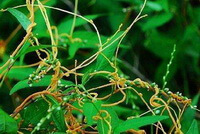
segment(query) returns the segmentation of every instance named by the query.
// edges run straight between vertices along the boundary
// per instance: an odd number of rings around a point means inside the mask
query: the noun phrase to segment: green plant
[[[200,111],[194,107],[197,103],[191,104],[191,100],[179,93],[174,93],[166,88],[167,78],[170,73],[170,67],[175,56],[175,46],[171,54],[170,61],[167,65],[167,71],[163,78],[163,88],[159,88],[157,84],[144,81],[138,78],[131,80],[124,74],[120,67],[120,62],[124,62],[118,58],[119,50],[126,46],[121,43],[135,23],[146,16],[141,14],[147,2],[145,1],[141,9],[135,19],[126,27],[121,24],[111,37],[101,36],[97,27],[92,20],[102,15],[96,15],[84,16],[77,14],[78,4],[78,0],[75,0],[75,11],[71,12],[60,8],[53,7],[55,1],[26,0],[26,4],[6,9],[2,9],[2,13],[8,11],[19,21],[26,33],[22,40],[10,56],[4,58],[3,64],[0,68],[1,73],[0,75],[2,88],[3,82],[7,82],[6,77],[19,80],[10,91],[10,95],[16,95],[17,99],[17,92],[26,92],[25,89],[29,89],[29,94],[11,115],[12,118],[2,111],[0,115],[9,120],[0,120],[0,126],[9,126],[0,128],[0,132],[5,133],[85,133],[116,134],[124,132],[135,133],[146,133],[141,127],[148,126],[152,126],[153,133],[171,133],[173,132],[179,134],[183,133],[181,124],[181,120],[185,109],[189,106],[189,110],[193,110]],[[52,10],[63,12],[74,16],[66,21],[62,21],[58,26],[51,26],[51,19],[47,13]],[[161,25],[172,17],[172,14],[165,14],[158,17],[154,18],[143,26],[144,31],[152,27],[156,27]],[[24,60],[28,53],[32,53],[38,57],[37,62],[33,63],[27,65]],[[76,31],[75,26],[81,26],[88,23],[92,25],[95,32],[86,30],[82,31]],[[192,125],[184,133],[198,133],[197,127],[197,123],[193,117]],[[8,40],[2,43],[7,44],[16,34],[20,28],[18,28],[9,36]],[[25,7],[28,9],[28,18],[25,14],[27,11],[22,12],[18,10]],[[124,105],[135,107],[137,108],[129,109],[124,108]],[[80,49],[84,49],[83,55],[77,54]],[[154,23],[159,18],[164,18],[162,22]],[[63,56],[66,52],[69,56]],[[167,126],[166,130],[163,125]],[[48,29],[46,33],[44,29]],[[29,68],[25,72],[25,68]],[[166,123],[170,121],[170,125]],[[148,2],[147,5],[152,5]],[[16,127],[18,124],[18,131]],[[143,107],[143,109],[138,108]]]

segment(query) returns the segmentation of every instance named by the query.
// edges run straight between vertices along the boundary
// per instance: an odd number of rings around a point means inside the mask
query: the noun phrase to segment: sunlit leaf
[[[16,9],[10,8],[8,10],[12,15],[16,17],[16,18],[20,23],[25,30],[27,30],[28,27],[31,23],[29,19],[21,12]]]
[[[159,14],[148,19],[147,22],[142,25],[142,28],[144,31],[148,31],[147,30],[155,28],[163,25],[172,19],[173,15],[172,13],[161,13],[163,14]]]
[[[73,42],[74,43],[69,42],[69,58],[67,59],[72,59],[75,55],[78,50],[81,49],[97,49],[99,46],[99,41],[96,33],[92,32],[84,31],[76,31],[78,32],[74,32],[73,37],[76,40],[78,40]],[[105,41],[106,39],[106,37],[102,36],[101,37],[102,41]]]
[[[118,132],[117,133],[126,131],[130,129],[136,129],[136,130],[143,126],[149,125],[154,123],[168,118],[168,116],[148,116],[144,117],[137,118],[131,119],[129,119],[119,124],[114,130],[114,132]]]
[[[110,133],[109,130],[110,132],[109,128],[109,127],[105,120],[98,120],[97,123],[97,128],[99,133],[102,134],[109,134]]]
[[[23,80],[29,77],[29,75],[36,69],[30,68],[26,68],[26,71],[24,71],[24,68],[14,68],[12,69],[11,69],[7,75],[10,79]]]
[[[100,53],[103,53],[99,55],[96,62],[96,66],[95,70],[99,71],[100,70],[106,70],[106,71],[111,69],[111,70],[113,69],[108,61],[104,56],[106,56],[109,60],[113,59],[111,58],[114,57],[114,53],[118,45],[118,41],[115,41],[115,40],[123,34],[123,31],[120,32],[113,37],[109,42],[108,44],[103,47],[104,50]],[[113,43],[114,40],[115,42]]]
[[[22,89],[26,88],[30,88],[30,85],[28,83],[29,80],[27,78],[26,80],[20,81],[11,89],[10,94],[10,95]],[[52,78],[53,77],[48,75],[46,76],[39,81],[38,82],[34,82],[31,87],[39,87],[48,86],[50,83]],[[72,85],[73,83],[71,81],[61,80],[61,83],[65,85]]]
[[[86,117],[87,123],[89,125],[95,124],[94,123],[93,116],[97,115],[97,114],[99,111],[101,107],[102,102],[101,101],[97,101],[95,102],[88,102],[84,103],[83,108],[83,112]]]
[[[189,129],[186,134],[199,134],[199,129],[198,124],[196,120],[193,120],[193,121]]]

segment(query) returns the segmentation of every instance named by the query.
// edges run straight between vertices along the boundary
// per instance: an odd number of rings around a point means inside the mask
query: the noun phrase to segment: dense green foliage
[[[199,106],[200,86],[200,3],[198,0],[186,1],[188,0],[148,0],[143,11],[141,16],[147,14],[144,18],[138,19],[131,29],[127,29],[140,12],[145,1],[138,0],[41,0],[46,7],[38,6],[40,0],[35,0],[35,12],[31,12],[31,6],[28,11],[26,6],[24,0],[1,0],[0,6],[0,57],[0,134],[14,134],[18,132],[27,133],[54,133],[56,134],[98,132],[101,134],[107,134],[112,133],[116,134],[123,133],[142,133],[145,131],[152,134],[156,132],[160,122],[167,134],[171,130],[179,134],[183,133],[190,134],[198,134],[200,125],[200,113],[196,106]],[[171,125],[174,123],[169,113],[170,110],[174,119],[178,115],[175,125]],[[12,55],[22,41],[23,42],[16,54]],[[34,13],[34,19],[29,18],[31,13]],[[96,31],[96,26],[100,34],[100,39]],[[146,107],[145,100],[151,108]],[[75,1],[78,2],[76,11]],[[23,5],[21,7],[13,8],[19,5]],[[162,99],[167,104],[163,105]],[[163,133],[162,129],[157,133]],[[67,13],[60,9],[71,12]],[[75,16],[76,13],[82,16]],[[47,27],[49,22],[51,27]],[[167,97],[163,94],[168,93]],[[102,84],[106,86],[101,88]],[[159,88],[159,94],[156,93]],[[105,99],[101,99],[107,96],[109,96]],[[55,9],[51,7],[59,7]]]

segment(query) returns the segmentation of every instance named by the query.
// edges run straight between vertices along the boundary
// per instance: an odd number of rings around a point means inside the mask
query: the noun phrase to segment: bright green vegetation
[[[183,134],[199,134],[200,118],[199,102],[200,64],[200,4],[198,0],[189,1],[147,0],[149,1],[135,0],[27,0],[2,0],[0,4],[0,98],[0,134],[48,134],[88,134],[92,133],[107,134],[115,134],[126,133],[141,134],[145,133],[152,134],[168,133]]]

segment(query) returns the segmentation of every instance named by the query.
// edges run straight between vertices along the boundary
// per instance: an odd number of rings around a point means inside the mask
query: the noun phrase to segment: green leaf
[[[29,80],[27,79],[19,82],[11,89],[10,94],[11,95],[16,92],[22,89],[26,88],[30,88],[29,84],[28,83]],[[50,84],[52,76],[48,75],[46,76],[36,83],[34,83],[33,82],[32,87],[39,87],[48,86]],[[61,83],[65,85],[73,85],[73,83],[71,81],[61,80]]]
[[[198,124],[196,120],[193,120],[193,121],[189,129],[186,134],[199,134],[199,130],[197,129],[199,129]]]
[[[52,134],[67,134],[64,132],[55,132]]]
[[[66,127],[64,113],[60,106],[60,105],[54,97],[47,95],[47,98],[50,99],[50,100],[55,107],[57,107],[52,113],[52,118],[58,130],[62,132],[65,132],[67,128]]]
[[[91,70],[92,69],[89,70],[86,72],[84,74],[81,81],[82,81],[82,85],[84,85],[90,80],[92,76],[90,76]]]
[[[24,120],[23,124],[24,122],[24,125],[28,125],[30,124],[34,125],[34,126],[38,124],[43,117],[47,116],[48,112],[47,111],[49,108],[49,104],[45,101],[43,99],[39,99],[37,100],[33,103],[30,104],[20,112],[20,114],[23,120]]]
[[[14,68],[10,70],[7,76],[11,79],[22,80],[23,80],[29,77],[29,75],[36,69],[32,68],[25,68],[26,71],[24,71],[24,68]]]
[[[42,14],[40,10],[38,10],[40,9],[36,10],[35,15],[35,23],[38,24],[34,27],[33,32],[33,33],[38,36],[35,37],[39,38],[44,37],[49,37],[49,35],[45,21]],[[57,2],[57,0],[49,0],[44,3],[46,6],[54,6]],[[51,25],[53,22],[53,18],[51,16],[51,11],[53,10],[46,8],[46,13],[47,11],[48,18],[50,22]]]
[[[110,134],[109,130],[109,126],[108,125],[105,121],[106,120],[99,120],[97,121],[97,125],[98,133],[101,134]]]
[[[97,49],[99,45],[99,41],[96,33],[92,32],[84,31],[77,31],[79,32],[74,32],[73,37],[75,39],[79,39],[79,41],[72,42],[74,43],[69,42],[69,58],[67,59],[72,59],[75,55],[78,50],[81,49]],[[102,41],[104,42],[106,39],[106,37],[102,36],[101,37]]]
[[[134,111],[130,108],[120,106],[116,105],[117,106],[113,106],[113,110],[116,111],[117,115],[119,116],[123,116],[124,114],[128,116],[130,116],[134,114]]]
[[[195,110],[190,108],[189,106],[184,113],[183,115],[182,126],[182,130],[185,134],[187,132],[190,126],[194,120],[195,119],[195,115],[196,111]],[[192,100],[192,105],[194,106],[198,104],[199,100],[200,94],[197,94]]]
[[[25,30],[27,30],[28,27],[31,23],[29,19],[21,12],[16,9],[10,8],[8,8],[8,10],[12,15],[16,17],[16,18],[20,23]]]
[[[159,3],[165,11],[165,12],[169,12],[169,1],[167,0],[157,0],[157,3]]]
[[[163,9],[161,5],[159,3],[151,1],[147,1],[146,6],[156,11],[161,11]]]
[[[86,117],[87,123],[89,125],[93,125],[94,123],[93,116],[97,115],[97,114],[101,108],[102,101],[101,103],[101,101],[97,101],[95,102],[88,102],[84,103],[83,108],[83,112]]]
[[[27,50],[30,45],[31,45],[30,42],[27,41],[22,47],[20,50],[19,54],[24,53],[25,53],[26,50],[26,48]],[[20,63],[19,65],[23,65],[24,57],[25,59],[25,54],[24,55],[20,55],[20,61],[19,59]]]
[[[173,49],[174,44],[177,44],[176,39],[164,33],[162,33],[158,31],[155,29],[154,31],[153,29],[149,35],[147,40],[145,40],[145,47],[154,54],[159,57],[163,59],[169,58],[171,57],[171,53]],[[178,51],[178,48],[177,49]]]
[[[17,126],[17,122],[6,113],[1,109],[0,110],[0,133],[3,134],[17,134],[17,130],[18,130]]]
[[[113,128],[117,127],[120,121],[117,114],[113,109],[112,107],[104,107],[103,110],[106,110],[109,114],[111,117],[111,124],[112,128]]]
[[[58,28],[59,33],[66,33],[70,32],[73,21],[73,18],[69,19],[70,18],[66,18],[58,25],[57,29]],[[81,18],[77,17],[75,26],[77,27],[85,24],[87,23],[89,23]],[[101,15],[87,15],[83,17],[85,17],[85,18],[93,20],[94,19],[95,19]]]
[[[53,45],[40,45],[38,46],[32,46],[27,48],[20,53],[16,56],[15,55],[15,59],[19,58],[21,55],[24,55],[28,53],[33,52],[37,50],[47,48],[51,48],[52,46]],[[59,46],[53,46],[55,47],[61,47]]]
[[[119,124],[114,130],[114,132],[118,133],[126,131],[132,129],[136,129],[136,130],[140,127],[152,124],[154,123],[168,118],[168,116],[145,116],[147,117],[143,117],[131,119],[127,120],[122,123]]]
[[[152,17],[148,19],[148,21],[144,24],[142,26],[143,31],[147,31],[147,30],[155,28],[163,25],[172,19],[173,15],[172,13],[163,13]]]
[[[59,109],[61,110],[57,110],[57,109],[53,111],[52,117],[55,124],[58,130],[61,131],[65,132],[66,130],[66,126],[65,121],[64,114],[63,110]],[[60,108],[59,106],[58,108]]]
[[[114,55],[114,53],[118,45],[118,41],[116,41],[112,44],[110,45],[110,43],[111,43],[116,39],[123,34],[123,31],[122,31],[118,33],[109,41],[109,43],[102,48],[104,48],[109,45],[111,46],[108,47],[104,50],[102,52],[110,61]],[[107,59],[101,54],[100,54],[97,59],[96,64],[95,70],[97,71],[102,70],[110,71],[111,68],[112,70],[112,68],[109,63]]]

